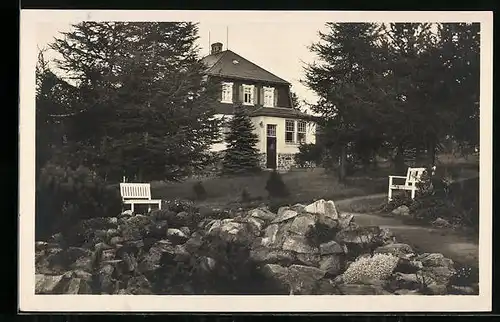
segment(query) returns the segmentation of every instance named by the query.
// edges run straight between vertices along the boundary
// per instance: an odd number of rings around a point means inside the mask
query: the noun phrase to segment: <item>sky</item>
[[[306,87],[299,82],[305,77],[303,68],[305,63],[314,63],[315,55],[310,52],[308,48],[312,43],[318,41],[318,31],[324,31],[325,21],[299,23],[286,21],[280,22],[270,22],[264,21],[254,22],[250,21],[236,22],[199,22],[199,36],[198,45],[200,49],[200,57],[209,54],[210,43],[221,42],[224,50],[228,48],[243,57],[262,67],[275,75],[288,81],[292,84],[292,90],[296,92],[300,99],[312,104],[317,100],[316,95]],[[54,37],[60,37],[60,33],[70,30],[71,26],[68,22],[40,22],[37,27],[37,47],[43,48],[53,41]],[[45,57],[49,59],[55,57],[54,53],[47,52]]]

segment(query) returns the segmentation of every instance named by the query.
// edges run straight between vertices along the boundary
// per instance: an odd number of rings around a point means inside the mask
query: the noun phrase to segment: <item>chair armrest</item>
[[[406,179],[406,176],[389,176],[389,185],[392,185],[393,183],[393,179]]]

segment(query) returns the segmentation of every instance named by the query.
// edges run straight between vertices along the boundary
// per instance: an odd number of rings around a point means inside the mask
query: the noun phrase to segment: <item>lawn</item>
[[[321,168],[290,171],[281,175],[291,195],[282,202],[287,203],[307,202],[319,199],[330,199],[334,200],[383,192],[386,190],[387,177],[353,177],[348,179],[345,184],[341,184],[334,174],[328,172]],[[253,199],[263,201],[268,200],[268,194],[265,188],[270,172],[264,172],[249,176],[209,178],[201,181],[207,193],[207,198],[199,204],[222,205],[240,202],[243,189],[245,189]],[[152,182],[152,194],[156,197],[166,200],[173,199],[196,199],[193,190],[193,185],[200,180],[193,179],[177,183],[165,182]]]

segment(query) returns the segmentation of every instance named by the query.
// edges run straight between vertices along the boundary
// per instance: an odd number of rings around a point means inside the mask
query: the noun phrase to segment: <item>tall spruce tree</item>
[[[344,180],[346,173],[346,160],[348,152],[352,154],[356,153],[366,159],[381,145],[383,135],[378,129],[377,105],[379,98],[376,85],[382,71],[380,63],[380,51],[376,44],[379,37],[378,26],[370,23],[327,23],[327,33],[319,32],[320,41],[311,45],[310,50],[317,55],[320,61],[309,64],[305,67],[305,78],[304,83],[316,93],[319,97],[318,103],[310,108],[323,117],[320,123],[323,137],[322,141],[332,153],[340,155],[339,179]]]
[[[133,180],[147,180],[178,179],[187,174],[194,168],[203,166],[209,146],[217,140],[219,121],[214,118],[213,104],[218,90],[214,84],[204,81],[204,67],[198,56],[198,48],[195,43],[198,29],[196,24],[185,22],[85,22],[73,26],[73,30],[64,34],[52,44],[52,48],[63,57],[57,61],[58,66],[78,89],[78,102],[73,105],[74,116],[66,121],[71,124],[68,138],[72,144],[75,157],[105,177],[114,181],[119,180],[124,175]]]
[[[234,117],[229,122],[229,130],[225,138],[227,144],[227,148],[225,151],[223,162],[223,173],[228,174],[240,174],[256,172],[260,170],[259,161],[259,153],[256,145],[258,142],[258,137],[254,132],[254,126],[250,118],[242,107],[240,106],[235,109]]]

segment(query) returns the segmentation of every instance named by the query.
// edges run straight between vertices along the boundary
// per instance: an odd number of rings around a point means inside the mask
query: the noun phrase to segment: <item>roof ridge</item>
[[[288,84],[292,84],[291,83],[276,75],[272,73],[266,69],[261,66],[260,66],[248,59],[236,53],[235,52],[228,49],[227,48],[225,52],[231,51],[230,52],[239,57],[246,60],[248,62],[256,67],[261,69],[279,79],[283,81]]]

